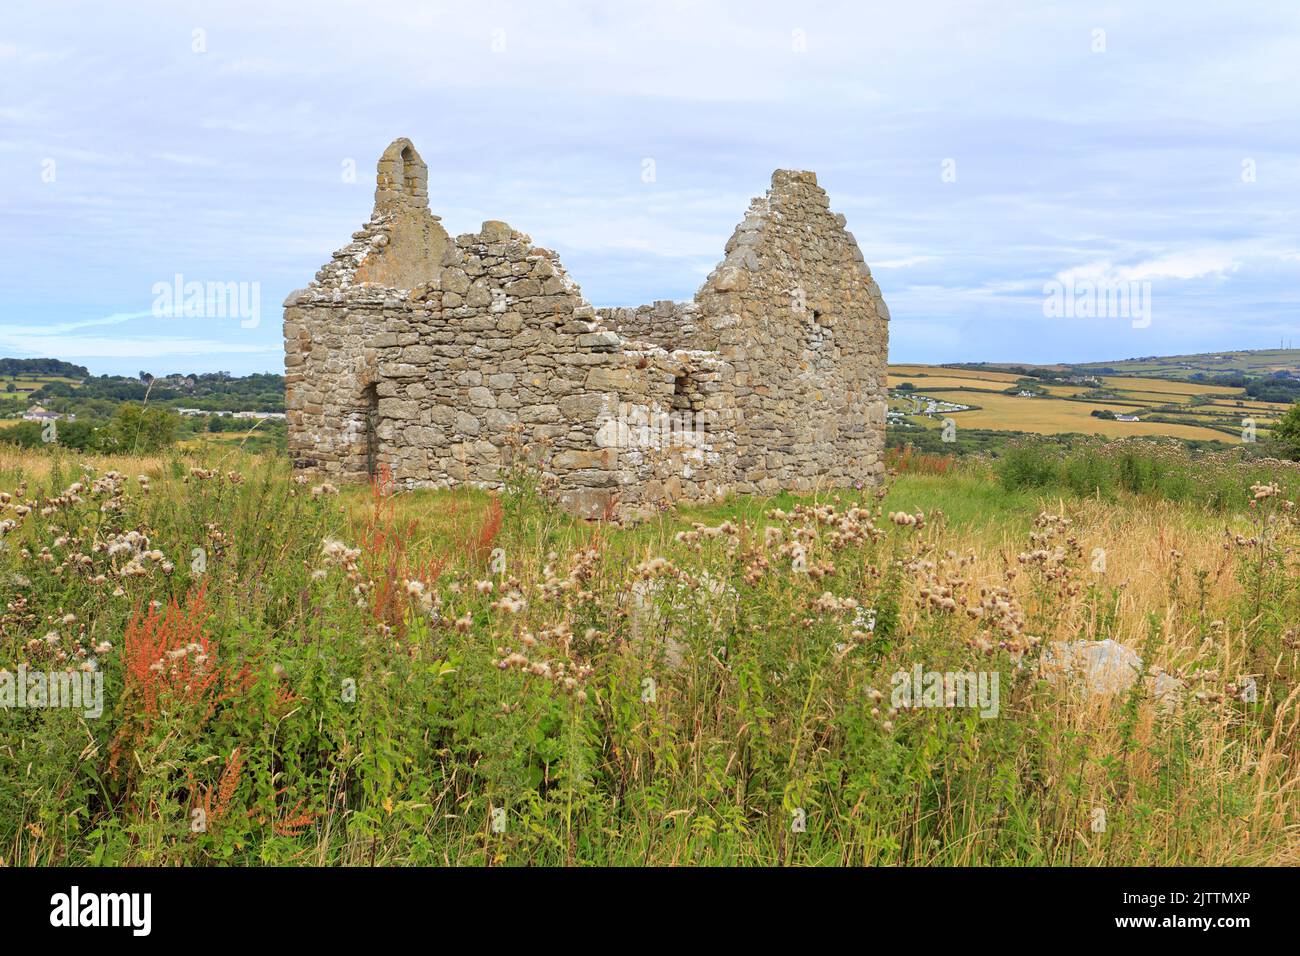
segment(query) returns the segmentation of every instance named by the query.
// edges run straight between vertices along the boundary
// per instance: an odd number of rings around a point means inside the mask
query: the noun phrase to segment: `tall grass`
[[[1135,439],[1108,443],[1087,440],[1065,451],[1057,445],[1031,441],[1015,443],[1004,450],[995,467],[1003,488],[1055,490],[1112,501],[1123,495],[1187,503],[1222,512],[1238,506],[1253,484],[1277,480],[1289,495],[1300,489],[1300,466],[1293,462],[1246,458],[1239,452],[1193,452],[1176,442]]]
[[[1111,458],[1074,468],[1107,485],[1015,481],[1010,492],[976,469],[898,477],[886,488],[685,508],[632,528],[574,522],[550,507],[541,481],[511,480],[503,494],[334,487],[296,479],[280,463],[246,455],[224,461],[147,460],[120,474],[13,462],[0,570],[0,667],[96,667],[106,676],[106,710],[98,719],[59,709],[0,710],[0,861],[11,864],[1020,864],[1299,863],[1296,742],[1300,656],[1296,513],[1277,492],[1241,492],[1219,506],[1217,534],[1208,536],[1200,491],[1175,498],[1173,470],[1142,472]],[[1042,650],[1056,641],[1121,640],[1180,686],[1175,707],[1153,696],[1146,677],[1126,692],[1097,696],[1039,673]],[[894,708],[891,676],[919,664],[936,671],[997,671],[1002,695],[997,718],[959,707]]]

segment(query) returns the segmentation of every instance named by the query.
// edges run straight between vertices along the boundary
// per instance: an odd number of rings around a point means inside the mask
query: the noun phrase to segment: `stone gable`
[[[555,481],[562,504],[583,517],[638,517],[679,500],[708,500],[724,494],[839,487],[879,480],[883,459],[888,310],[854,239],[811,172],[776,171],[767,195],[754,201],[725,248],[725,256],[690,303],[660,302],[635,308],[593,309],[554,253],[502,222],[486,221],[479,232],[451,239],[427,206],[427,169],[410,142],[399,138],[381,156],[372,217],[306,286],[285,302],[286,395],[290,453],[296,465],[345,481],[366,479],[384,465],[406,486],[499,485],[501,469],[522,445]]]

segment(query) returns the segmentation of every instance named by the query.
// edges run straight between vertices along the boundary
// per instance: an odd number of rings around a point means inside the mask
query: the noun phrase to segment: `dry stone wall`
[[[661,300],[651,304],[632,308],[618,307],[597,309],[597,314],[605,325],[627,340],[649,342],[669,350],[674,349],[708,350],[716,346],[716,340],[703,335],[699,323],[699,308],[695,303],[676,302],[669,300]]]
[[[284,321],[289,448],[295,464],[344,481],[364,480],[384,466],[406,486],[500,485],[502,468],[524,453],[553,478],[561,504],[583,517],[640,517],[674,501],[708,499],[730,493],[839,486],[877,480],[882,468],[887,311],[860,253],[811,173],[777,171],[767,196],[754,202],[727,247],[726,256],[691,303],[659,302],[633,309],[593,309],[554,253],[502,222],[485,222],[479,232],[451,239],[427,207],[427,169],[408,140],[397,140],[381,157],[372,218],[311,282],[286,300]]]

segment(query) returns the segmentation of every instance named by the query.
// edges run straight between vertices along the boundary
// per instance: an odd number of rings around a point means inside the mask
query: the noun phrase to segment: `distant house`
[[[1018,397],[1026,397],[1030,398],[1035,397],[1035,393],[1031,391],[1026,390],[1022,390],[1017,393]]]
[[[22,417],[26,421],[44,422],[62,420],[72,422],[76,420],[75,414],[62,415],[55,412],[49,411],[38,405],[34,405],[29,407]]]
[[[1140,420],[1138,416],[1132,415],[1116,415],[1114,420],[1124,422],[1139,422]]]
[[[287,413],[273,412],[241,411],[234,413],[233,417],[237,419],[255,419],[259,420],[274,419],[285,419]]]
[[[179,407],[175,409],[179,415],[189,417],[203,415],[215,415],[219,417],[232,417],[236,419],[286,419],[286,414],[281,412],[239,411],[233,412],[228,410],[210,411],[193,408]]]

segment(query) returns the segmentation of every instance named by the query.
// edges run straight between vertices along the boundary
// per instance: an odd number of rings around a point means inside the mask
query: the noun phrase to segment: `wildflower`
[[[496,609],[503,610],[511,614],[516,614],[523,610],[527,603],[519,595],[505,596],[490,606]]]
[[[1253,494],[1253,500],[1258,501],[1281,494],[1282,490],[1281,487],[1274,483],[1257,483],[1251,485],[1250,490]]]
[[[640,563],[635,569],[634,572],[638,577],[645,578],[653,577],[672,569],[671,563],[666,559],[662,557],[656,557]]]
[[[357,562],[361,557],[361,548],[350,549],[341,541],[327,538],[322,540],[321,554],[327,563],[340,566],[349,571],[355,570]]]

